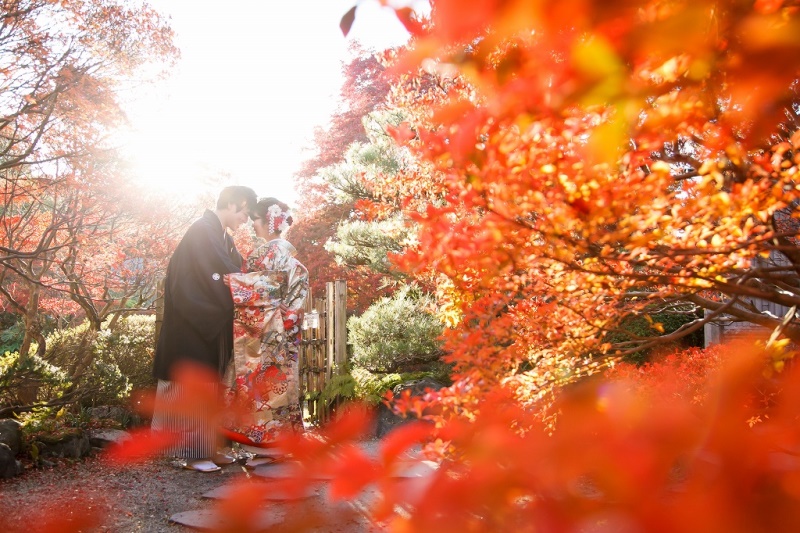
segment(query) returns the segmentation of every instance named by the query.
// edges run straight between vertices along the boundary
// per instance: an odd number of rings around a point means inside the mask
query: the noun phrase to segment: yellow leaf
[[[697,59],[690,64],[687,75],[690,79],[697,80],[705,79],[710,75],[711,71],[711,65],[709,61],[704,59]]]
[[[711,159],[706,159],[698,171],[698,174],[703,175],[710,173],[715,164],[715,161]]]
[[[542,173],[547,174],[551,174],[555,173],[557,169],[555,165],[551,164],[546,164],[541,167],[541,169]]]
[[[573,65],[587,74],[594,75],[598,77],[604,77],[623,71],[623,65],[615,51],[608,41],[599,36],[591,36],[586,39],[579,41],[572,50],[573,60]]]
[[[587,146],[591,160],[595,163],[612,163],[616,161],[621,153],[623,147],[629,138],[628,133],[629,124],[624,118],[621,113],[615,113],[611,119],[594,130],[591,134]]]
[[[656,161],[650,165],[650,171],[655,172],[666,174],[670,174],[670,168],[669,164],[663,161]]]

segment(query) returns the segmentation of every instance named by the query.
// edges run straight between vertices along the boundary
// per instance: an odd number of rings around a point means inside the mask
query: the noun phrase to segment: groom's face
[[[246,223],[250,215],[246,202],[243,202],[239,205],[232,203],[228,206],[229,214],[227,218],[227,227],[234,231],[236,231],[242,224]]]

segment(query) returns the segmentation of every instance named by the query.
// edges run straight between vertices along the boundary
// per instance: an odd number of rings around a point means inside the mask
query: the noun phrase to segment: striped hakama
[[[217,450],[219,441],[217,421],[204,412],[203,402],[195,401],[187,395],[186,387],[181,383],[163,380],[159,380],[157,386],[153,417],[151,424],[152,431],[164,431],[179,434],[179,439],[175,444],[164,450],[163,455],[188,459],[205,459],[213,457]],[[208,383],[209,393],[214,395],[218,394],[218,383]]]

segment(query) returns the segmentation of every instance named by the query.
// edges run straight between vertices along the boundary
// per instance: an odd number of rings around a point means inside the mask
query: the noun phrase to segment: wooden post
[[[314,384],[315,389],[319,394],[324,390],[326,382],[326,346],[328,335],[326,313],[326,300],[319,298],[315,302],[315,308],[319,315],[319,327],[317,336],[317,340],[314,346],[314,357],[315,365]],[[322,423],[325,419],[327,411],[324,403],[318,395],[314,406],[316,414],[315,423]]]
[[[326,282],[326,331],[327,335],[326,350],[326,382],[330,381],[333,375],[335,361],[335,286],[333,282]]]
[[[338,373],[343,373],[346,366],[347,350],[347,334],[346,325],[347,317],[346,294],[346,280],[336,280],[334,283],[334,325],[333,333],[334,343],[334,362]]]
[[[308,412],[309,418],[313,420],[314,415],[312,402],[304,399],[307,393],[311,391],[311,376],[312,372],[311,349],[310,341],[313,335],[313,331],[305,329],[303,324],[300,331],[300,340],[298,357],[299,377],[299,393],[301,401],[301,406],[305,404]],[[313,301],[311,297],[311,290],[310,287],[307,296],[303,306],[303,310],[306,315],[311,311]]]

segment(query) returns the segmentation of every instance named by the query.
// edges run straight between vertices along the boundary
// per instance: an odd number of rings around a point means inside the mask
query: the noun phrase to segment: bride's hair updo
[[[270,197],[260,199],[252,211],[251,216],[253,220],[261,219],[265,221],[270,233],[279,233],[290,227],[293,223],[293,219],[290,211],[288,205],[274,198]]]

